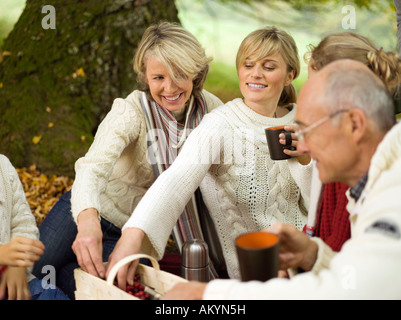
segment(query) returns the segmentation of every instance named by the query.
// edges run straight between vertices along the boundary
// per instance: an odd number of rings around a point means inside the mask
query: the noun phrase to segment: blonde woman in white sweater
[[[299,72],[299,60],[295,42],[287,33],[271,26],[253,32],[244,39],[237,55],[237,66],[240,88],[244,98],[235,99],[205,116],[201,123],[190,135],[179,155],[171,167],[160,176],[145,195],[124,227],[122,236],[110,257],[110,267],[125,256],[142,251],[161,259],[163,252],[170,233],[183,207],[195,189],[200,185],[202,195],[212,217],[221,243],[230,278],[239,278],[239,273],[233,240],[240,234],[249,231],[260,230],[277,222],[291,223],[301,230],[305,226],[309,197],[311,169],[309,156],[300,156],[296,150],[288,152],[295,157],[289,160],[275,161],[270,159],[264,131],[266,127],[292,124],[294,120],[296,93],[291,83]],[[136,264],[135,262],[121,269],[117,277],[121,288],[131,281]],[[297,145],[297,138],[293,135],[293,147]]]
[[[210,59],[206,57],[204,50],[194,36],[177,24],[164,22],[152,26],[145,31],[134,58],[134,68],[138,75],[138,80],[143,86],[142,90],[136,90],[124,99],[119,98],[115,100],[111,109],[98,128],[94,141],[86,155],[78,160],[75,165],[76,175],[71,194],[71,204],[69,192],[63,196],[40,226],[41,240],[45,243],[47,250],[39,262],[35,264],[34,273],[40,278],[42,266],[49,264],[55,266],[57,271],[57,283],[73,300],[75,287],[73,271],[78,265],[93,275],[103,277],[105,272],[103,263],[107,258],[121,234],[120,228],[126,223],[129,217],[145,193],[155,180],[153,159],[148,159],[148,123],[155,123],[155,129],[166,133],[169,141],[176,139],[177,145],[165,147],[169,150],[174,147],[178,150],[185,140],[189,130],[196,126],[207,112],[224,103],[202,88],[209,69]],[[172,159],[156,165],[167,167]]]

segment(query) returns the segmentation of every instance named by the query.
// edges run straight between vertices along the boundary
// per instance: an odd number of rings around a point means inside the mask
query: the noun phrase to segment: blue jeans
[[[71,300],[75,299],[74,292],[75,290],[74,269],[79,267],[76,257],[72,249],[72,245],[77,235],[77,226],[73,219],[71,211],[71,194],[70,191],[61,196],[59,200],[52,209],[39,227],[40,239],[45,246],[45,251],[40,260],[35,263],[32,272],[39,280],[46,276],[46,266],[51,266],[55,269],[56,275],[56,281],[55,285],[61,289]],[[116,243],[121,235],[121,230],[102,218],[101,221],[101,226],[103,234],[103,262],[107,261],[109,256],[113,250]]]
[[[42,280],[35,278],[28,283],[28,287],[30,291],[32,300],[69,300],[69,299],[60,289],[56,288],[46,287],[42,285]]]

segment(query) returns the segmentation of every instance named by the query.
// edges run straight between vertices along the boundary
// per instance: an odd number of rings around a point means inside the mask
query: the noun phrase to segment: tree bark
[[[27,0],[25,9],[9,36],[5,39],[0,56],[0,152],[8,156],[16,168],[36,164],[45,174],[58,174],[74,176],[74,164],[77,159],[85,154],[93,140],[93,135],[98,125],[110,108],[114,98],[124,97],[137,87],[136,76],[132,68],[132,60],[135,49],[145,29],[151,24],[161,20],[178,21],[177,10],[173,0]],[[51,20],[51,11],[41,11],[46,4],[55,8],[55,21]],[[55,22],[55,28],[51,29],[51,22]]]

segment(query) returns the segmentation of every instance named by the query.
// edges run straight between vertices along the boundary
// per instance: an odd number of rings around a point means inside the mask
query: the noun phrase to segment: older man
[[[306,271],[287,279],[275,279],[265,282],[241,282],[234,280],[215,280],[205,284],[194,282],[174,287],[164,298],[169,299],[351,299],[401,299],[401,232],[401,124],[394,125],[394,105],[386,89],[378,78],[366,66],[354,61],[340,60],[327,66],[306,82],[299,95],[296,119],[298,126],[298,149],[309,153],[316,162],[320,178],[323,183],[338,181],[346,183],[351,187],[348,191],[352,237],[344,245],[339,253],[335,253],[318,238],[309,238],[291,226],[282,224],[273,226],[271,230],[279,234],[281,242],[280,264],[283,269],[289,268]]]

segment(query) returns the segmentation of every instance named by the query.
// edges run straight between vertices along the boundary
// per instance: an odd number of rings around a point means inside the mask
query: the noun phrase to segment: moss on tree
[[[84,155],[93,140],[93,136],[98,125],[110,108],[114,98],[124,97],[137,87],[135,74],[132,69],[132,58],[136,47],[145,29],[151,24],[160,20],[178,21],[177,12],[174,1],[154,0],[83,0],[79,1],[63,0],[27,0],[26,7],[13,30],[5,40],[1,51],[0,76],[0,140],[0,152],[8,156],[16,167],[20,167],[35,164],[45,173],[74,176],[73,166],[77,158]],[[56,11],[56,29],[42,29],[42,19],[47,15],[41,11],[44,5],[53,5]]]

